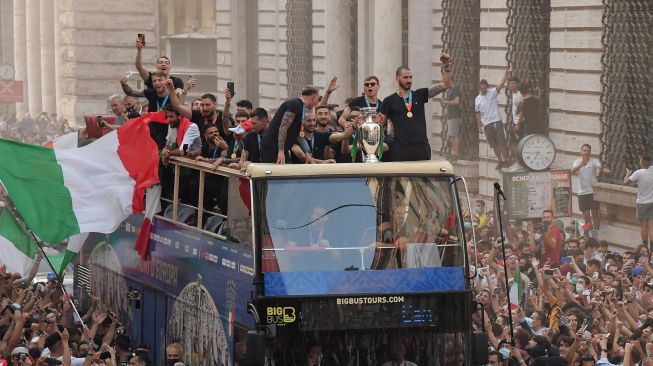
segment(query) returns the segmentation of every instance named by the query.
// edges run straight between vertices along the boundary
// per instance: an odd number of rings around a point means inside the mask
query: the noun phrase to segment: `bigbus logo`
[[[266,324],[285,325],[290,324],[295,322],[296,318],[296,311],[294,307],[266,307]]]

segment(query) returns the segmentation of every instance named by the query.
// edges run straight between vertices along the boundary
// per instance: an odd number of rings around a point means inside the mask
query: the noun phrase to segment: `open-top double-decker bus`
[[[76,268],[76,289],[89,289],[121,314],[136,342],[149,342],[155,362],[161,363],[165,344],[178,341],[184,346],[186,364],[201,365],[263,364],[268,354],[277,366],[310,364],[377,365],[405,360],[421,365],[472,365],[472,337],[471,316],[474,308],[469,269],[458,188],[463,188],[450,163],[433,161],[405,163],[304,165],[250,165],[246,174],[226,168],[212,169],[211,165],[176,157],[172,162],[175,172],[174,196],[165,212],[155,218],[150,243],[155,246],[148,261],[143,263],[132,249],[143,217],[135,214],[111,235],[92,235],[85,245]],[[208,176],[219,175],[221,184],[228,188],[228,212],[214,213],[179,202],[180,176],[185,168],[198,175],[200,203],[205,186],[217,182]],[[246,343],[245,330],[257,329]]]

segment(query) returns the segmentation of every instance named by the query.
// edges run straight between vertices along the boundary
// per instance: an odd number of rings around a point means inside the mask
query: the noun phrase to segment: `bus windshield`
[[[275,179],[255,182],[255,188],[257,217],[261,220],[256,230],[261,250],[263,272],[337,271],[373,270],[462,266],[461,232],[455,188],[452,176],[439,176],[385,177],[348,177]]]

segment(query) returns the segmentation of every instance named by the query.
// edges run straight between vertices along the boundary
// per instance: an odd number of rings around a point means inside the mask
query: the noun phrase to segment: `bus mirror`
[[[488,348],[489,340],[487,334],[480,332],[474,332],[472,338],[472,365],[487,365],[489,357],[488,352]]]
[[[246,353],[245,366],[264,366],[265,357],[266,339],[266,333],[263,331],[252,330],[247,332]]]

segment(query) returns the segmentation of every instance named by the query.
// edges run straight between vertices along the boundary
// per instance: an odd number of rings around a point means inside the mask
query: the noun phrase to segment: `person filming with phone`
[[[541,223],[534,225],[532,231],[530,232],[529,239],[532,251],[541,253],[540,261],[545,262],[548,261],[551,266],[558,266],[560,263],[560,258],[563,242],[561,230],[553,222],[553,212],[550,210],[543,210]]]

